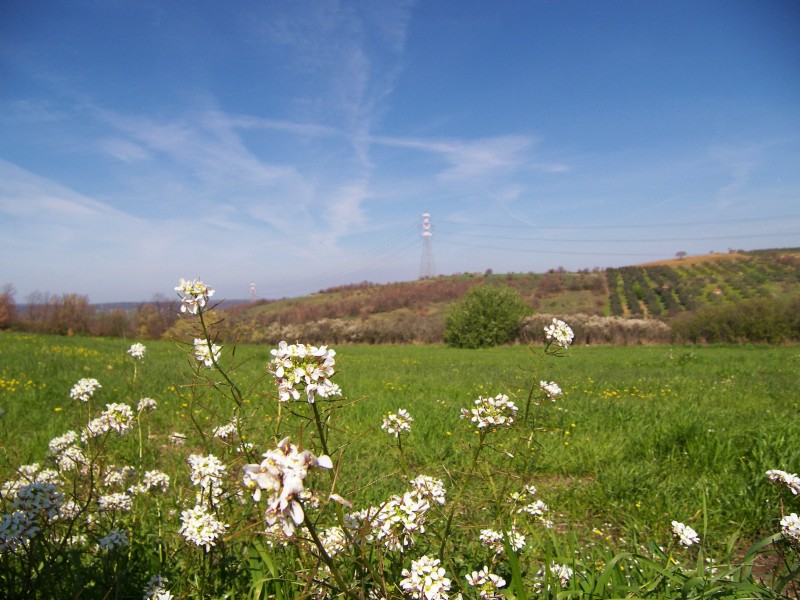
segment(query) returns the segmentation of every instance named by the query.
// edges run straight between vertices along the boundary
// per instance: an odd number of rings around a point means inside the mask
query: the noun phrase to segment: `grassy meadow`
[[[544,360],[541,347],[513,346],[482,350],[466,350],[429,346],[344,346],[337,349],[337,382],[344,391],[339,409],[329,415],[330,444],[337,448],[344,496],[356,505],[374,502],[400,490],[418,472],[446,480],[469,462],[470,437],[453,434],[466,426],[458,414],[478,397],[506,393],[522,408],[532,384],[538,390],[539,380],[556,381],[565,392],[553,405],[539,406],[526,456],[515,456],[552,510],[556,532],[570,532],[583,542],[624,546],[646,539],[667,542],[671,519],[693,524],[712,544],[742,546],[776,530],[779,515],[775,490],[764,477],[768,468],[796,472],[800,466],[800,392],[796,384],[800,367],[800,349],[794,346],[679,347],[675,346],[573,347],[560,358]],[[212,429],[231,420],[232,402],[191,380],[191,349],[172,342],[148,342],[146,358],[138,364],[126,354],[130,340],[0,333],[0,482],[9,479],[18,465],[44,461],[49,440],[86,422],[88,409],[68,397],[71,386],[81,377],[96,377],[102,386],[93,399],[95,410],[113,401],[134,404],[142,397],[156,398],[160,408],[151,416],[144,434],[154,441],[147,449],[180,470],[189,452],[209,446]],[[270,348],[261,346],[224,347],[222,363],[233,372],[245,399],[242,414],[279,435],[281,420],[273,381],[266,371]],[[395,440],[379,428],[383,415],[405,407],[415,420],[410,434],[403,438],[402,458]],[[169,447],[169,436],[175,431],[187,435],[186,448]],[[259,456],[278,439],[249,439]],[[476,506],[487,490],[476,490]],[[302,435],[314,438],[311,426]]]

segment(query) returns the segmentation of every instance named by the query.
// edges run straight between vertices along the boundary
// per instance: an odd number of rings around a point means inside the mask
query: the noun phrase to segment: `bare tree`
[[[15,298],[16,290],[12,284],[5,284],[0,293],[0,329],[8,328],[16,319],[16,311]]]

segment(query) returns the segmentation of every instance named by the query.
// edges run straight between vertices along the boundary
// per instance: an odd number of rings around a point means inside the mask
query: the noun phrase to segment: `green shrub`
[[[746,342],[769,343],[782,343],[800,340],[800,321],[798,317],[799,296],[780,299],[757,298],[737,303],[729,303],[712,306],[704,306],[694,312],[680,315],[671,322],[674,339],[679,342],[736,343]]]
[[[482,285],[471,288],[460,302],[453,307],[446,320],[444,336],[445,342],[451,346],[466,348],[490,347],[505,343],[515,337],[525,316],[531,311],[522,300],[517,290],[507,286],[490,286]]]

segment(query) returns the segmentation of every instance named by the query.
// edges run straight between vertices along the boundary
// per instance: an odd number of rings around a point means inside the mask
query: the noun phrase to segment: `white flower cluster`
[[[565,349],[568,349],[574,338],[574,331],[563,321],[554,317],[551,324],[544,328],[545,335],[548,345],[554,342],[559,346]]]
[[[98,380],[93,378],[82,378],[74,385],[70,392],[70,399],[76,399],[82,402],[88,402],[89,398],[93,395],[96,390],[102,387]]]
[[[132,358],[140,360],[143,359],[144,353],[145,355],[146,348],[143,344],[139,343],[135,343],[131,345],[127,353],[131,355]]]
[[[97,437],[110,431],[116,431],[120,436],[132,430],[134,419],[134,415],[132,409],[129,405],[122,403],[112,403],[106,405],[106,410],[98,417],[89,422],[81,435],[81,439],[85,442],[89,439]]]
[[[344,551],[347,546],[347,539],[343,529],[337,525],[324,530],[320,535],[320,540],[325,551],[328,556],[332,557]]]
[[[182,511],[181,516],[182,525],[179,532],[187,541],[199,547],[201,546],[205,547],[206,552],[210,551],[210,547],[215,545],[219,537],[224,534],[228,526],[215,518],[215,516],[208,512],[205,506],[197,505],[194,508]]]
[[[49,451],[51,455],[57,455],[77,441],[79,436],[75,431],[68,431],[68,432],[51,440],[48,445]]]
[[[403,552],[406,547],[412,545],[414,540],[414,534],[425,532],[426,514],[430,508],[430,504],[426,499],[416,492],[407,492],[400,496],[394,496],[380,507],[372,523],[377,540],[383,543],[387,549]]]
[[[121,529],[113,529],[105,536],[99,540],[97,545],[99,550],[106,551],[112,551],[118,548],[126,547],[129,543],[129,539],[126,531]]]
[[[215,362],[219,361],[222,346],[210,342],[202,338],[196,338],[194,341],[194,351],[196,360],[208,368],[213,367]]]
[[[146,471],[140,483],[138,483],[128,488],[128,492],[132,494],[143,494],[153,490],[158,490],[164,493],[168,490],[170,483],[170,479],[169,475],[157,470]]]
[[[219,426],[215,428],[212,433],[213,437],[226,441],[230,440],[234,437],[237,432],[238,424],[238,420],[234,417],[230,422],[225,425]]]
[[[145,472],[142,483],[146,490],[146,491],[157,488],[164,492],[168,490],[170,482],[170,476],[158,470],[153,470]]]
[[[109,465],[105,470],[103,480],[103,487],[123,487],[129,479],[135,476],[135,469],[130,466],[119,466]]]
[[[268,365],[268,371],[274,375],[278,388],[280,401],[285,402],[291,399],[299,400],[301,391],[305,391],[307,402],[314,403],[316,395],[325,398],[342,394],[339,387],[329,379],[335,374],[335,351],[324,346],[317,347],[300,344],[287,345],[286,341],[281,341],[276,349],[270,350],[273,358]]]
[[[12,507],[17,511],[22,511],[26,513],[33,519],[53,519],[57,517],[63,500],[63,495],[58,490],[57,486],[51,483],[36,482],[23,486],[18,490],[17,494],[12,503]]]
[[[25,511],[18,510],[7,514],[3,514],[0,523],[0,555],[7,553],[14,553],[19,549],[27,546],[29,542],[40,530],[36,520],[31,518]]]
[[[549,567],[549,573],[557,578],[561,587],[565,587],[574,574],[573,569],[564,564],[560,564],[552,561]],[[546,571],[543,565],[539,570],[536,576],[538,580],[534,585],[536,591],[541,593],[542,589],[542,583],[546,575]],[[548,590],[550,587],[548,584]]]
[[[680,544],[688,547],[695,543],[699,543],[700,539],[695,530],[688,526],[673,519],[672,524],[672,532],[678,539]]]
[[[148,412],[153,412],[157,407],[157,401],[151,398],[147,397],[140,400],[137,405],[137,413]]]
[[[300,451],[287,437],[280,441],[275,449],[263,454],[264,460],[259,464],[248,464],[243,467],[243,482],[246,488],[253,490],[253,500],[259,502],[263,490],[267,495],[268,504],[265,515],[265,520],[268,527],[280,522],[285,536],[292,536],[296,526],[303,522],[304,512],[300,500],[305,491],[304,480],[310,467],[333,468],[333,463],[327,455],[316,457],[308,450]]]
[[[445,499],[446,491],[442,481],[425,475],[420,475],[410,482],[414,490],[421,499],[428,498],[436,502],[441,505],[445,505]]]
[[[131,496],[126,493],[120,492],[103,495],[98,498],[99,512],[109,512],[130,511],[133,505]]]
[[[487,398],[479,397],[474,403],[475,407],[471,409],[461,408],[461,418],[469,418],[472,422],[476,424],[478,429],[494,429],[511,426],[518,410],[517,406],[504,394],[499,394],[493,398]]]
[[[173,595],[165,587],[169,583],[168,579],[159,575],[152,575],[143,591],[143,600],[173,600]]]
[[[77,433],[73,431],[69,431],[51,440],[48,445],[49,449],[49,454],[56,463],[61,472],[75,469],[82,470],[89,465],[89,460],[83,451],[77,444],[79,437]]]
[[[550,399],[554,402],[559,395],[561,395],[562,391],[558,384],[554,382],[540,381],[540,387],[543,393]]]
[[[411,595],[412,599],[427,600],[447,600],[451,582],[446,576],[445,569],[440,566],[440,561],[427,556],[423,556],[418,560],[412,561],[410,569],[403,569],[402,574],[404,578],[400,583],[400,587]]]
[[[410,431],[413,420],[407,410],[401,408],[395,413],[388,413],[383,419],[381,429],[385,431],[390,435],[394,435],[397,439],[401,433]]]
[[[791,491],[794,495],[798,495],[800,492],[800,478],[797,474],[793,474],[780,470],[770,470],[766,472],[766,474],[772,483],[784,483]]]
[[[503,598],[503,594],[498,591],[506,585],[506,581],[501,577],[489,572],[488,567],[484,566],[480,571],[474,571],[465,577],[468,583],[479,591],[479,597],[484,600],[493,600]]]
[[[546,517],[550,509],[545,502],[539,499],[533,500],[537,493],[537,489],[532,485],[525,485],[525,494],[517,492],[511,493],[508,501],[519,507],[515,510],[517,514],[527,514],[540,520],[546,527],[550,528],[553,524],[551,520]]]
[[[783,534],[800,542],[800,518],[796,513],[792,513],[786,516],[781,519],[780,524],[781,525]]]
[[[54,483],[35,482],[21,485],[14,489],[14,495],[10,513],[2,515],[0,522],[0,554],[8,552],[14,552],[20,548],[25,547],[34,536],[40,532],[45,523],[60,516],[60,509],[63,503],[63,496]]]
[[[209,299],[214,294],[214,290],[210,288],[199,279],[191,280],[180,279],[179,285],[174,288],[180,297],[182,302],[180,310],[185,313],[196,314],[205,307]]]
[[[501,532],[491,529],[482,529],[479,537],[480,543],[498,554],[504,553],[505,547],[504,541],[506,536]],[[512,550],[517,551],[521,550],[526,545],[526,539],[524,535],[518,533],[513,525],[511,529],[508,533],[508,542]]]
[[[213,455],[209,455],[205,456],[197,454],[193,454],[188,457],[187,461],[191,469],[191,480],[194,485],[200,486],[201,490],[198,500],[200,503],[200,498],[204,498],[214,504],[216,504],[219,498],[223,493],[222,480],[226,473],[226,467],[218,458]]]
[[[0,496],[10,499],[16,497],[22,487],[34,483],[49,483],[57,486],[62,483],[59,473],[51,469],[43,469],[39,463],[32,463],[34,464],[20,466],[17,470],[17,478],[4,482],[0,489]]]

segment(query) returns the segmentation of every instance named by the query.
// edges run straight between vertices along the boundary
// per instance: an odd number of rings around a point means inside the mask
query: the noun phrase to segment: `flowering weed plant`
[[[540,435],[562,430],[562,405],[569,402],[569,391],[538,372],[526,373],[525,388],[490,382],[496,388],[440,407],[452,413],[451,452],[440,452],[435,439],[418,439],[417,426],[431,416],[399,408],[364,424],[364,432],[342,425],[339,415],[357,405],[337,383],[337,353],[327,346],[282,342],[260,356],[262,377],[242,388],[237,382],[236,349],[213,338],[213,289],[201,281],[180,280],[176,307],[195,329],[186,348],[188,374],[169,388],[170,397],[136,395],[143,382],[135,374],[125,391],[101,387],[97,379],[83,378],[65,396],[77,400],[63,430],[46,445],[41,462],[18,466],[0,488],[0,584],[8,597],[277,598],[409,598],[430,600],[515,598],[716,597],[776,597],[790,589],[799,569],[798,475],[771,469],[759,482],[779,498],[774,532],[737,559],[715,557],[698,513],[655,526],[661,543],[639,540],[627,548],[584,546],[538,480],[537,461],[542,458]],[[556,319],[541,330],[542,346],[532,349],[531,358],[542,363],[567,355],[574,335],[566,323]],[[378,473],[362,479],[350,478],[355,471],[369,471],[369,455],[359,454],[359,442],[374,431],[386,456]],[[181,418],[180,431],[152,426],[169,409]],[[769,573],[754,571],[757,557],[777,556]],[[89,400],[102,388],[105,407],[98,410]],[[421,450],[438,456],[420,469]],[[365,494],[372,481],[380,481],[380,492]]]

